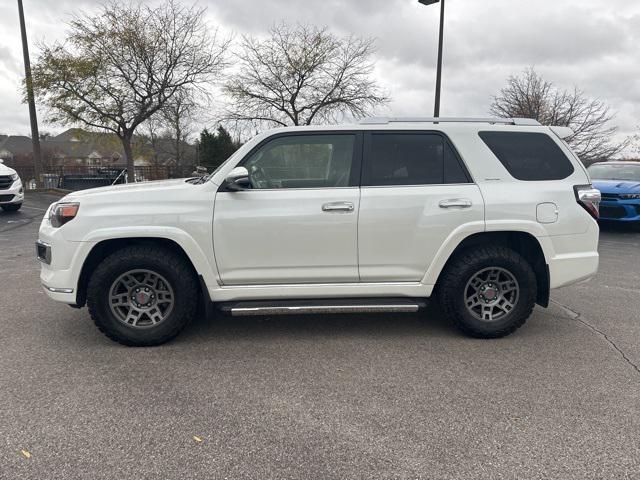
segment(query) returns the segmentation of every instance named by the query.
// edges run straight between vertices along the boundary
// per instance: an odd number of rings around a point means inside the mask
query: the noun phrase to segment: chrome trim
[[[594,188],[582,189],[578,188],[578,197],[580,201],[593,203],[597,203],[601,202],[602,198],[601,192]]]
[[[332,186],[328,187],[324,186],[322,187],[314,187],[278,188],[253,188],[247,189],[240,191],[243,193],[255,192],[274,191],[295,191],[318,190],[322,189],[327,190],[342,190],[351,189],[356,190],[360,188],[359,186],[346,186],[338,187]],[[224,193],[238,193],[236,192],[221,192]]]
[[[60,288],[50,287],[44,284],[42,284],[43,287],[49,291],[53,293],[59,293],[70,294],[74,292],[74,288]]]
[[[222,285],[221,289],[225,290],[246,289],[256,289],[275,288],[280,289],[284,288],[293,289],[303,287],[312,287],[316,288],[329,287],[420,287],[425,285],[420,282],[406,282],[398,281],[396,282],[367,282],[357,283],[353,282],[335,283],[312,283],[264,284],[232,284]]]
[[[319,305],[297,306],[233,307],[230,310],[232,316],[280,315],[311,314],[353,313],[378,313],[382,312],[391,313],[410,313],[417,312],[420,307],[416,304],[391,304],[369,305],[355,305]]]
[[[467,186],[472,185],[477,186],[476,182],[467,182],[463,183],[450,183],[418,184],[409,184],[387,185],[363,185],[360,189],[379,188],[400,188],[411,187],[415,188],[420,187],[436,187],[459,186]]]
[[[439,207],[444,209],[449,208],[471,208],[472,204],[471,200],[467,199],[446,199],[448,200],[443,200],[439,202]]]
[[[322,205],[322,212],[353,212],[355,208],[353,202],[331,202]]]

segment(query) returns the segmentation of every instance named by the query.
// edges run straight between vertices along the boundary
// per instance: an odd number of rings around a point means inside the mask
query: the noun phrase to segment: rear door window
[[[574,166],[560,148],[547,134],[531,132],[510,132],[486,131],[478,133],[480,137],[511,175],[518,180],[531,181],[537,181],[560,180],[566,178],[574,172]]]
[[[455,152],[444,136],[435,133],[372,133],[367,139],[366,151],[363,167],[363,186],[416,185],[427,185],[453,183],[469,183],[470,179]]]

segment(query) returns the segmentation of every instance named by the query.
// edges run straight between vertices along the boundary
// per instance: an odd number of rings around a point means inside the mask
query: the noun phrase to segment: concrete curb
[[[72,192],[72,190],[68,190],[59,188],[45,188],[41,189],[33,189],[25,190],[25,193],[51,193],[64,194],[64,195],[68,194]]]

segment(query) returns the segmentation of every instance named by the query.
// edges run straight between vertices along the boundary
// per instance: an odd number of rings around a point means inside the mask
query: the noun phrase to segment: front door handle
[[[471,208],[472,204],[471,200],[463,198],[458,198],[454,199],[450,199],[439,201],[439,208]]]
[[[333,202],[331,203],[327,203],[322,205],[322,212],[354,212],[354,204],[350,202]]]

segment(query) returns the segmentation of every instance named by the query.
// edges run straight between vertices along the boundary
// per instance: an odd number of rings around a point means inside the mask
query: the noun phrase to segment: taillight
[[[574,190],[577,202],[595,219],[598,220],[599,216],[599,204],[601,200],[601,192],[593,187],[592,185],[580,185],[574,186]]]

